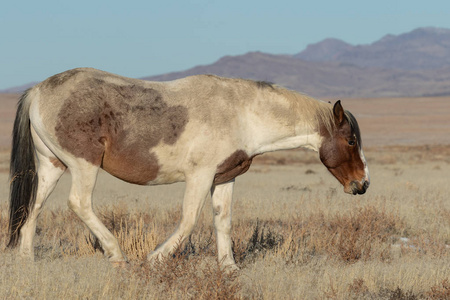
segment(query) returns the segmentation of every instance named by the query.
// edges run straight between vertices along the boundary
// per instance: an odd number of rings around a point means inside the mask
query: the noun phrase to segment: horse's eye
[[[348,143],[350,146],[353,146],[357,143],[353,140],[349,140]]]

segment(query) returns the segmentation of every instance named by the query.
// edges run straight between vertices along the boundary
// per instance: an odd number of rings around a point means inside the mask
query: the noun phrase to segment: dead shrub
[[[348,213],[331,216],[325,216],[324,212],[319,212],[310,216],[305,220],[301,222],[296,234],[289,240],[290,248],[295,251],[302,252],[301,255],[305,255],[305,251],[309,256],[320,255],[327,255],[330,257],[335,257],[347,263],[353,263],[361,259],[365,260],[373,258],[377,258],[384,261],[390,259],[389,245],[389,240],[391,236],[403,231],[405,226],[398,216],[379,210],[372,206],[368,206],[363,208],[357,208]],[[291,257],[296,256],[291,253]]]
[[[391,231],[391,222],[387,219],[385,215],[371,207],[357,211],[356,214],[352,213],[341,216],[335,216],[330,223],[330,229],[334,232],[334,236],[330,242],[330,254],[339,256],[344,261],[351,263],[355,262],[362,258],[369,259],[372,253],[372,247],[373,243],[386,240]]]
[[[164,256],[151,263],[145,263],[140,266],[136,273],[141,275],[147,283],[151,281],[157,284],[161,287],[163,293],[173,293],[174,290],[183,292],[182,297],[189,299],[238,299],[241,287],[240,283],[237,279],[238,275],[237,271],[224,267],[216,260],[212,261],[203,255],[193,255],[185,250],[178,244],[177,248],[172,255]]]
[[[326,299],[338,299],[338,288],[335,284],[331,278],[330,279],[330,283],[328,287],[324,292],[323,298]]]
[[[129,215],[127,206],[122,203],[117,205],[110,207],[103,206],[98,209],[100,219],[105,226],[112,232],[117,232],[121,230],[124,223],[123,221],[129,219]]]
[[[151,262],[154,267],[154,272],[153,274],[159,283],[164,283],[169,289],[177,282],[179,278],[181,278],[185,275],[187,262],[189,254],[181,252],[181,245],[182,244],[178,243],[177,247],[172,255],[162,256],[157,260]]]
[[[352,283],[348,285],[348,289],[349,293],[352,298],[359,299],[365,296],[368,292],[368,288],[365,283],[365,281],[361,278],[355,278]]]
[[[241,286],[237,279],[239,273],[235,270],[230,270],[221,266],[220,262],[215,261],[215,263],[207,263],[205,267],[202,270],[202,274],[194,281],[196,290],[198,291],[198,299],[239,299],[239,294]]]
[[[418,299],[418,296],[413,293],[409,291],[404,291],[399,287],[398,287],[394,290],[384,289],[376,296],[380,298],[380,299],[399,300],[414,300]]]
[[[184,244],[183,248],[180,252],[186,255],[207,255],[216,256],[216,241],[213,232],[215,231],[211,228],[205,228],[205,226],[199,226],[188,238]]]
[[[439,300],[450,299],[450,283],[448,279],[444,279],[441,283],[432,287],[431,287],[430,291],[426,293],[426,298],[428,299],[435,300]]]
[[[261,227],[259,220],[258,219],[254,228],[251,236],[246,244],[237,239],[237,243],[233,239],[233,254],[235,259],[237,263],[241,263],[247,259],[254,259],[260,254],[264,255],[265,252],[269,250],[275,250],[279,246],[283,244],[284,240],[283,236],[281,234],[277,234],[266,228],[266,226]]]

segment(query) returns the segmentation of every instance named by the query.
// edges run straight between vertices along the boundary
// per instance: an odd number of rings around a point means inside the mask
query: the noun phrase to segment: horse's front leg
[[[197,170],[195,173],[186,175],[186,186],[182,210],[182,218],[180,224],[176,230],[164,243],[160,245],[150,254],[146,257],[149,261],[162,258],[160,256],[166,256],[174,251],[178,245],[182,243],[191,233],[197,221],[211,187],[215,170]]]
[[[212,187],[211,191],[214,220],[217,241],[218,257],[223,266],[233,270],[238,268],[235,263],[233,256],[231,238],[230,234],[231,230],[231,217],[232,197],[234,185],[234,178],[232,181]]]

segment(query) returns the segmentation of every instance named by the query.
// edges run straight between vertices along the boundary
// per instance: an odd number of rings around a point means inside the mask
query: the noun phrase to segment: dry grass
[[[0,205],[0,299],[25,298],[168,299],[437,299],[450,299],[450,204],[447,196],[450,192],[445,176],[450,170],[448,159],[439,155],[447,150],[421,148],[405,153],[403,149],[390,148],[383,151],[367,151],[372,170],[372,185],[367,195],[358,198],[343,195],[340,187],[304,152],[306,164],[302,164],[300,152],[286,155],[286,166],[273,166],[269,157],[242,178],[242,185],[237,182],[235,204],[233,208],[233,249],[240,271],[234,272],[221,268],[216,259],[215,237],[210,214],[211,207],[206,206],[196,229],[187,243],[180,245],[174,254],[153,265],[146,263],[146,256],[173,231],[180,217],[181,201],[168,203],[152,199],[141,203],[139,193],[125,190],[120,194],[122,187],[114,182],[116,203],[108,205],[108,200],[101,200],[96,209],[97,214],[117,238],[130,263],[126,269],[113,269],[104,257],[97,241],[71,211],[50,205],[39,218],[35,246],[36,263],[19,260],[14,253],[4,249],[7,239],[6,186],[3,190]],[[174,190],[168,187],[168,193],[178,193],[178,186]],[[161,198],[164,192],[157,190],[156,195]],[[64,177],[61,184],[67,189]]]
[[[89,263],[74,276],[84,276],[84,272],[93,272],[104,277],[103,270],[110,278],[106,281],[96,280],[88,284],[84,295],[72,289],[78,286],[65,282],[64,288],[69,297],[99,296],[103,291],[105,298],[119,294],[134,298],[140,298],[152,291],[152,297],[163,298],[214,299],[265,298],[264,291],[250,290],[245,277],[258,276],[249,271],[259,264],[276,262],[287,273],[292,269],[315,268],[324,271],[327,264],[335,268],[347,268],[358,263],[380,264],[388,267],[399,259],[420,259],[424,257],[436,259],[448,259],[448,250],[435,251],[437,241],[415,242],[402,246],[397,254],[393,249],[393,244],[411,227],[395,213],[389,213],[369,205],[355,208],[348,213],[327,215],[319,211],[303,219],[294,218],[281,221],[249,221],[236,224],[233,237],[235,258],[243,271],[231,272],[224,270],[216,260],[215,241],[211,227],[201,226],[185,245],[180,246],[174,254],[153,265],[147,264],[145,257],[157,244],[161,238],[170,234],[169,224],[160,224],[160,231],[150,220],[153,213],[132,213],[122,204],[109,209],[99,208],[99,215],[117,237],[122,248],[130,260],[130,266],[125,270],[108,269],[101,255],[101,248],[96,240],[70,211],[43,212],[37,231],[39,245],[36,249],[37,262],[33,269],[36,276],[42,272],[48,276],[48,271],[37,269],[48,261],[60,267],[65,264],[81,264],[89,260],[96,269],[100,264],[104,268],[92,270]],[[448,299],[450,285],[444,280],[421,292],[404,291],[398,286],[390,289],[379,286],[377,290],[369,287],[362,277],[356,277],[342,288],[337,280],[330,277],[317,297],[334,299],[359,298],[377,299],[382,296],[391,299],[418,299],[424,297],[431,299]],[[27,292],[39,298],[53,293],[54,285],[46,281],[50,278],[29,278],[30,274],[24,277],[15,268],[15,278],[24,284],[32,280],[37,288]],[[25,297],[24,291],[20,291],[11,279],[4,276],[1,280],[12,288],[1,296]],[[7,257],[5,267],[17,264],[11,254],[5,251]],[[0,221],[2,228],[6,228],[6,221],[4,217]],[[117,291],[115,284],[128,291]],[[3,229],[2,238],[6,235]]]

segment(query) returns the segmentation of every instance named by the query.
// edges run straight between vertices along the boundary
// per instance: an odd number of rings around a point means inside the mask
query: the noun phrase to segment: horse
[[[315,150],[325,166],[344,187],[344,192],[355,195],[365,193],[370,183],[369,172],[362,148],[360,129],[354,116],[343,108],[340,100],[333,105],[271,83],[209,75],[199,75],[166,82],[153,82],[128,78],[90,68],[78,68],[54,75],[26,91],[19,99],[14,125],[10,169],[9,248],[18,248],[20,256],[34,259],[33,239],[36,231],[36,221],[46,200],[65,171],[70,170],[72,181],[68,205],[98,239],[107,258],[114,264],[126,264],[127,260],[120,248],[117,240],[93,212],[92,195],[98,172],[102,169],[116,177],[130,183],[142,185],[158,185],[185,181],[185,188],[181,221],[172,235],[146,257],[151,261],[168,255],[191,234],[206,199],[211,195],[219,261],[225,266],[237,268],[233,257],[231,237],[231,217],[232,195],[235,178],[248,170],[254,157],[266,152],[303,147]]]

